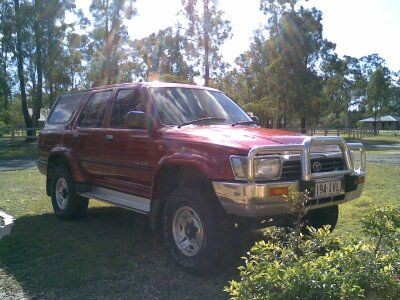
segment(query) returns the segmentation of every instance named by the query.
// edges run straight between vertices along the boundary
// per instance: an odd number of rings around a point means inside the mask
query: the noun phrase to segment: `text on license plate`
[[[340,180],[337,180],[333,181],[319,182],[315,183],[315,198],[319,198],[323,197],[332,196],[338,195],[342,193],[341,188],[341,182]]]

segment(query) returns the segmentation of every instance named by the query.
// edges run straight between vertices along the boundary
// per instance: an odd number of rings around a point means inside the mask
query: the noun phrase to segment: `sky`
[[[386,60],[387,66],[394,71],[400,71],[400,0],[310,0],[303,5],[308,6],[314,6],[323,12],[323,35],[330,41],[336,43],[336,52],[340,55],[350,55],[358,58],[373,53],[377,53]],[[255,30],[267,22],[267,17],[259,11],[259,0],[219,0],[219,8],[225,12],[225,17],[231,21],[233,37],[222,46],[221,51],[226,61],[233,63],[236,57],[248,49]],[[138,15],[132,18],[128,23],[129,34],[132,39],[143,38],[160,29],[175,25],[177,12],[181,9],[181,0],[136,0]],[[88,14],[90,1],[79,0],[75,3]]]

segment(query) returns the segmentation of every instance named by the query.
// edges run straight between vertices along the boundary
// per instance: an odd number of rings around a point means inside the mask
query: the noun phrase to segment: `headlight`
[[[255,179],[274,180],[281,178],[282,164],[282,159],[279,157],[261,157],[254,159],[254,175]],[[231,163],[234,175],[236,180],[247,180],[248,161],[247,157],[231,156]]]
[[[281,158],[258,158],[254,160],[254,174],[255,178],[257,178],[269,180],[275,180],[281,178],[282,162]]]

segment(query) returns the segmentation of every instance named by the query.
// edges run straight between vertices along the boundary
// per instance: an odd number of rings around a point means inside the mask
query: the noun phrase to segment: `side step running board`
[[[137,196],[116,191],[100,187],[93,186],[90,191],[81,193],[81,195],[85,197],[92,198],[105,202],[110,203],[123,208],[128,209],[144,214],[148,214],[150,211],[150,199],[144,198]]]

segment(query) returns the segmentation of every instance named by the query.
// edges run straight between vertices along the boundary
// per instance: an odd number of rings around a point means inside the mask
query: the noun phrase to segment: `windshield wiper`
[[[250,124],[248,125],[253,124],[258,125],[256,121],[250,120],[248,121],[244,121],[236,122],[232,124],[231,123],[232,127],[233,127],[237,125],[245,125]]]
[[[183,126],[197,123],[205,121],[226,121],[226,118],[214,117],[207,117],[203,118],[197,119],[191,121],[185,122],[179,125],[178,124],[178,128],[181,128]]]

